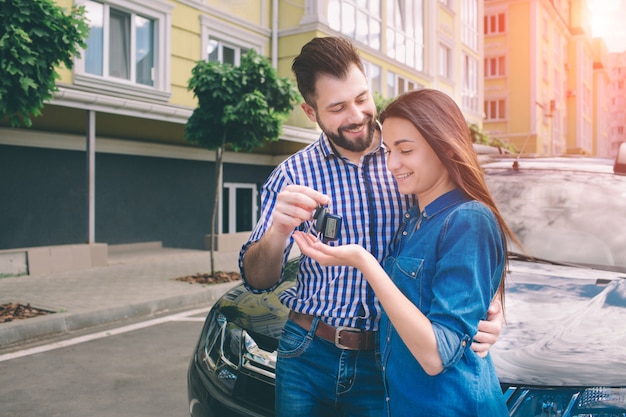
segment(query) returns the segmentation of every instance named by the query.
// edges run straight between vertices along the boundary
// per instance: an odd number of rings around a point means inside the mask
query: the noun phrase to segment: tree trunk
[[[222,139],[221,147],[217,148],[216,147],[215,169],[215,180],[214,195],[215,195],[211,219],[210,230],[210,260],[211,276],[215,277],[214,264],[214,256],[215,238],[217,234],[215,231],[216,225],[217,214],[219,207],[219,200],[221,185],[222,163],[226,140],[226,132],[225,132]]]

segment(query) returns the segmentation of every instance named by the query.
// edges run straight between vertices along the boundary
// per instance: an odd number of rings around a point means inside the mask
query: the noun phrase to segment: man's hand
[[[282,236],[290,236],[294,229],[299,226],[302,222],[311,220],[314,211],[320,204],[325,205],[329,203],[329,197],[309,187],[297,185],[289,185],[277,195],[276,202],[272,216],[272,227]]]
[[[494,300],[489,307],[486,320],[481,320],[478,325],[478,333],[474,336],[474,341],[471,346],[472,350],[476,352],[479,357],[483,358],[487,356],[489,350],[498,340],[503,324],[504,318],[500,301]]]
[[[261,239],[249,247],[243,258],[243,267],[248,285],[261,290],[269,288],[277,283],[281,275],[283,256],[287,240],[301,223],[312,219],[314,210],[321,204],[328,204],[329,197],[308,187],[296,185],[289,185],[276,195],[276,203],[271,214],[271,224]]]

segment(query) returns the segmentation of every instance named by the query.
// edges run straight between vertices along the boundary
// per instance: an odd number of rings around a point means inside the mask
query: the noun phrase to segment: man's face
[[[316,109],[305,103],[302,106],[309,119],[317,123],[334,145],[346,151],[359,154],[369,150],[372,145],[373,137],[376,127],[376,108],[365,76],[357,67],[353,65],[345,78],[341,80],[322,75],[316,82]]]

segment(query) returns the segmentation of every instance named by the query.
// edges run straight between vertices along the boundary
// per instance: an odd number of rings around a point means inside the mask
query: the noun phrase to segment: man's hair
[[[339,79],[344,79],[348,73],[351,65],[356,65],[361,72],[365,73],[362,61],[352,43],[347,39],[339,37],[318,37],[313,39],[303,46],[299,55],[293,61],[292,66],[292,70],[295,75],[298,88],[306,103],[316,109],[315,101],[316,93],[315,88],[316,82],[320,76],[324,75]]]

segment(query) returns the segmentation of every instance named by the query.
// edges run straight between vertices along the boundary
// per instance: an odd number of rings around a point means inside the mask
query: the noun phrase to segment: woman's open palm
[[[324,266],[350,266],[358,268],[360,263],[364,260],[364,256],[369,254],[364,248],[356,244],[352,244],[337,246],[330,246],[319,241],[314,235],[296,231],[293,236],[301,251],[305,255],[315,260]]]

